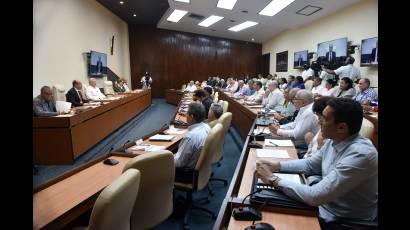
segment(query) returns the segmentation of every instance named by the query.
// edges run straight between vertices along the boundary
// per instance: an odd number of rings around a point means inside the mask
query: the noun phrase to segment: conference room
[[[378,229],[378,0],[359,0],[318,1],[313,0],[63,0],[33,0],[33,172],[33,229]]]

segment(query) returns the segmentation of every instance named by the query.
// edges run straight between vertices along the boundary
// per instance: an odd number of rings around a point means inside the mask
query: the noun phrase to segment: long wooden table
[[[364,116],[367,119],[371,122],[373,123],[374,127],[374,131],[371,139],[377,150],[378,148],[378,112],[373,112],[370,114],[365,113]]]
[[[181,90],[173,89],[167,89],[165,92],[165,96],[166,102],[171,104],[178,105],[181,99],[184,94],[185,93]]]
[[[33,155],[35,164],[70,164],[94,145],[151,105],[152,102],[150,90],[139,90],[132,93],[123,94],[110,101],[103,101],[101,105],[95,108],[89,108],[89,106],[79,107],[75,108],[76,111],[85,110],[76,114],[70,114],[51,117],[33,117]]]
[[[239,102],[223,92],[219,92],[220,98],[229,102],[229,111],[233,111],[233,117],[232,122],[239,130],[242,136],[245,137],[245,144],[225,199],[224,200],[213,229],[242,229],[251,225],[252,221],[236,221],[231,215],[233,208],[243,206],[242,201],[246,206],[256,206],[249,202],[249,198],[244,201],[243,198],[251,192],[253,177],[255,169],[256,155],[256,149],[246,147],[250,141],[250,137],[256,127],[255,120],[259,109],[246,107],[240,100]],[[284,208],[269,206],[265,206],[261,208],[262,214],[262,220],[254,223],[263,222],[267,222],[271,224],[277,229],[320,229],[317,210],[301,210]],[[296,149],[293,147],[265,147],[263,148],[282,149],[287,150],[292,160],[297,158]],[[257,142],[263,145],[263,142]],[[272,157],[268,160],[274,160]]]
[[[124,148],[120,148],[107,155],[101,157],[64,174],[48,182],[33,190],[33,229],[60,229],[72,222],[92,208],[98,196],[103,189],[121,175],[123,169],[126,163],[131,159],[147,152],[137,151],[130,153],[125,153]],[[151,144],[164,146],[168,150],[172,151],[176,149],[184,134],[176,135],[173,141],[157,141],[153,142],[148,140],[149,137],[158,133],[167,132],[169,128],[165,127],[143,137],[145,144]],[[113,158],[119,161],[119,164],[112,166],[106,165],[101,162],[108,158]],[[178,107],[173,120],[178,119],[186,122],[186,118],[179,114],[180,107]],[[135,141],[125,146],[126,149],[135,145]],[[189,96],[184,102],[190,102]]]

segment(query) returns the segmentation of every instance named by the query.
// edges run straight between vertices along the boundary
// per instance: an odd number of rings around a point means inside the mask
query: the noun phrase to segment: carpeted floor
[[[164,99],[153,99],[153,104],[142,113],[134,118],[100,142],[94,146],[83,155],[75,161],[74,165],[50,165],[46,166],[38,165],[38,174],[33,176],[33,187],[36,187],[43,183],[72,169],[78,167],[92,159],[107,153],[112,149],[116,149],[122,146],[128,141],[140,138],[160,128],[170,120],[174,114],[176,107],[166,103]],[[223,178],[228,180],[228,185],[224,186],[222,182],[214,181],[210,182],[211,186],[215,193],[214,197],[209,197],[211,202],[207,204],[203,204],[203,206],[209,208],[217,215],[224,198],[225,198],[227,190],[238,161],[244,143],[236,129],[231,126],[228,133],[225,138],[223,161],[221,167],[214,167],[214,176],[218,178]],[[181,203],[177,202],[174,208],[174,213],[165,221],[153,229],[159,230],[182,229],[183,225],[183,209]],[[190,229],[212,229],[215,221],[209,214],[197,210],[193,210],[189,219],[189,223]],[[206,189],[195,194],[193,198],[208,196]],[[185,196],[185,193],[177,191],[176,196]]]

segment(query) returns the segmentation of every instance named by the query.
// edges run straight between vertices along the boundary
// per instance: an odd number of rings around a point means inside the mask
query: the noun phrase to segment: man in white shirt
[[[307,64],[305,64],[304,67],[305,70],[302,73],[302,77],[304,82],[308,79],[310,78],[308,77],[312,77],[314,76],[314,72],[312,68],[309,68],[311,67]]]
[[[294,142],[296,148],[307,148],[307,144],[305,142],[304,137],[307,132],[318,133],[316,132],[320,129],[317,116],[313,113],[312,109],[313,101],[314,101],[312,92],[305,90],[299,90],[293,100],[293,102],[297,110],[299,110],[298,114],[295,119],[295,121],[284,125],[270,125],[269,128],[272,134],[291,138]]]
[[[339,79],[342,79],[343,77],[347,77],[351,79],[354,83],[359,79],[361,78],[360,70],[352,64],[356,61],[355,60],[353,57],[348,56],[345,61],[344,66],[342,66],[335,70],[332,70],[328,69],[323,66],[322,65],[322,70],[323,70],[329,74],[338,75],[339,75]]]
[[[263,98],[264,93],[265,93],[263,89],[262,84],[260,81],[256,81],[254,84],[254,87],[255,91],[251,96],[247,97],[246,98],[245,100],[258,103],[261,103]]]
[[[268,84],[268,88],[265,93],[263,97],[262,104],[264,106],[267,108],[272,109],[278,112],[282,111],[283,105],[283,104],[285,100],[284,96],[282,92],[278,87],[278,83],[275,79]]]
[[[320,83],[322,83],[322,79],[319,77],[315,77],[313,80],[312,94],[315,96],[320,95],[324,92],[324,88],[322,84]]]
[[[238,82],[236,81],[232,78],[229,81],[229,83],[226,89],[226,91],[232,93],[232,94],[236,92],[238,89]]]
[[[106,96],[105,95],[101,93],[100,89],[96,86],[96,79],[94,78],[90,78],[89,81],[89,86],[87,86],[86,91],[86,95],[88,99],[93,100],[102,100],[106,98]]]
[[[123,86],[125,90],[125,92],[130,92],[131,91],[127,84],[127,80],[125,78],[121,79],[123,80]]]
[[[191,80],[185,90],[186,91],[191,92],[195,92],[193,91],[197,90],[197,88],[194,83],[195,82]]]

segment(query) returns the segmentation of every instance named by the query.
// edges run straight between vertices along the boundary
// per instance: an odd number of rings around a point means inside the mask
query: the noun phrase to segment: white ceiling
[[[297,28],[360,1],[361,0],[296,0],[287,7],[273,17],[265,16],[257,14],[272,0],[238,0],[232,10],[222,9],[216,7],[218,0],[190,0],[190,3],[177,2],[173,0],[168,0],[170,6],[156,26],[159,28],[200,34],[246,41],[250,41],[253,37],[257,43],[264,43],[285,30]],[[196,25],[201,21],[187,16],[191,13],[198,14],[207,17],[211,15],[223,16],[225,18],[209,27],[203,27]],[[177,23],[168,22],[166,19],[175,9],[185,10],[189,12]],[[228,28],[248,20],[258,22],[258,25],[248,28],[238,32],[229,31]],[[316,6],[324,8],[309,16],[301,15],[295,13],[308,5]],[[244,10],[248,11],[248,13],[240,12]],[[232,23],[230,20],[236,20]]]

